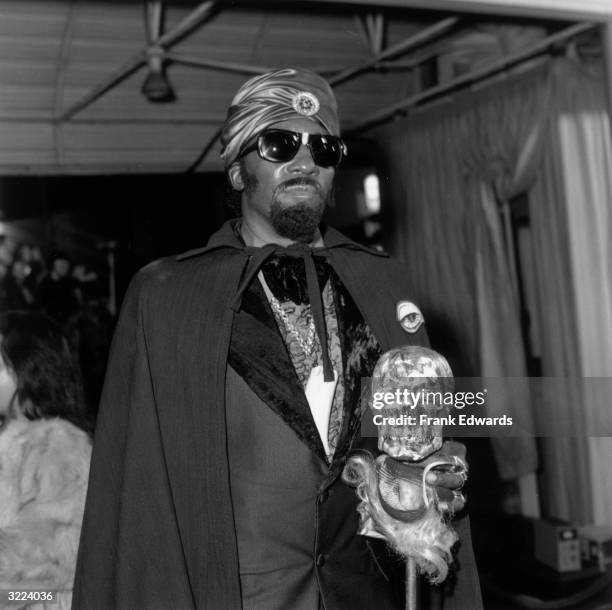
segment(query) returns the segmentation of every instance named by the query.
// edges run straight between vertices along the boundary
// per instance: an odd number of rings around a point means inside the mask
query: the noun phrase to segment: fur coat
[[[0,590],[20,591],[30,589],[59,591],[59,602],[48,606],[56,610],[70,607],[75,566],[88,478],[91,449],[91,443],[87,434],[65,420],[57,418],[31,421],[22,418],[11,420],[0,432]],[[0,608],[25,608],[38,610],[47,607],[41,603],[27,604],[13,603],[8,606],[5,593],[0,601]]]

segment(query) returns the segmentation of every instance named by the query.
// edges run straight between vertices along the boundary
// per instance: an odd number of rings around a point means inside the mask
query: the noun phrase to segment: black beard
[[[314,239],[315,233],[320,223],[326,206],[330,197],[326,200],[317,182],[308,178],[295,178],[286,181],[276,188],[270,210],[270,220],[273,227],[279,235],[296,242],[309,243]],[[320,195],[315,201],[299,203],[288,207],[280,204],[276,195],[288,187],[301,184],[314,186]]]
[[[289,208],[281,207],[279,203],[274,202],[271,207],[271,214],[270,218],[272,226],[279,235],[294,241],[307,244],[313,241],[316,231],[321,221],[325,205],[323,203],[315,209],[306,203],[297,204]]]

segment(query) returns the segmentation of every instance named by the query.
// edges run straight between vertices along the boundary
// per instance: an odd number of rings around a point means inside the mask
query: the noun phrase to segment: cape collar
[[[281,251],[291,256],[302,258],[304,262],[309,301],[315,329],[321,348],[324,379],[327,383],[335,378],[329,354],[321,293],[314,260],[315,256],[328,258],[333,269],[333,253],[335,249],[346,248],[363,251],[376,256],[387,256],[386,254],[357,244],[331,228],[323,228],[321,232],[325,246],[321,247],[310,247],[299,243],[286,247],[272,243],[259,247],[245,246],[235,229],[237,220],[226,222],[217,233],[212,236],[206,247],[190,251],[176,258],[180,261],[198,256],[202,256],[212,251],[227,249],[237,251],[245,255],[240,283],[229,305],[237,313],[240,309],[244,293],[247,288],[268,258]]]
[[[219,230],[211,236],[206,246],[190,250],[175,257],[177,261],[182,261],[206,254],[213,251],[225,248],[242,251],[251,256],[255,254],[260,248],[249,247],[242,243],[235,230],[236,220],[235,218],[224,223]],[[321,232],[325,246],[322,248],[313,248],[314,251],[326,249],[327,250],[338,248],[348,248],[358,250],[379,257],[388,257],[388,254],[359,244],[350,239],[331,227],[321,226]]]

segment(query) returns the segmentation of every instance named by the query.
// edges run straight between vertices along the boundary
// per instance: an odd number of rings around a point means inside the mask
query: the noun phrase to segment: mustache
[[[293,186],[309,186],[315,189],[319,195],[323,195],[322,187],[320,185],[317,181],[311,178],[307,177],[298,177],[294,178],[291,178],[279,184],[275,189],[278,194],[284,191]]]

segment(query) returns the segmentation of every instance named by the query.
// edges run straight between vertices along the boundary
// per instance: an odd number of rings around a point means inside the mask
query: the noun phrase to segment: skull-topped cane
[[[451,549],[458,537],[447,521],[443,503],[432,486],[426,483],[427,474],[433,469],[465,473],[467,468],[462,459],[444,452],[441,420],[449,411],[447,396],[455,389],[451,370],[445,358],[433,350],[418,346],[407,346],[385,352],[376,363],[371,382],[372,410],[378,414],[378,449],[384,452],[376,459],[368,452],[360,451],[349,458],[343,472],[344,481],[355,487],[360,501],[357,509],[360,515],[359,534],[384,539],[392,548],[406,559],[406,609],[417,610],[417,571],[427,575],[433,584],[441,583],[447,576],[448,566],[452,560]]]

